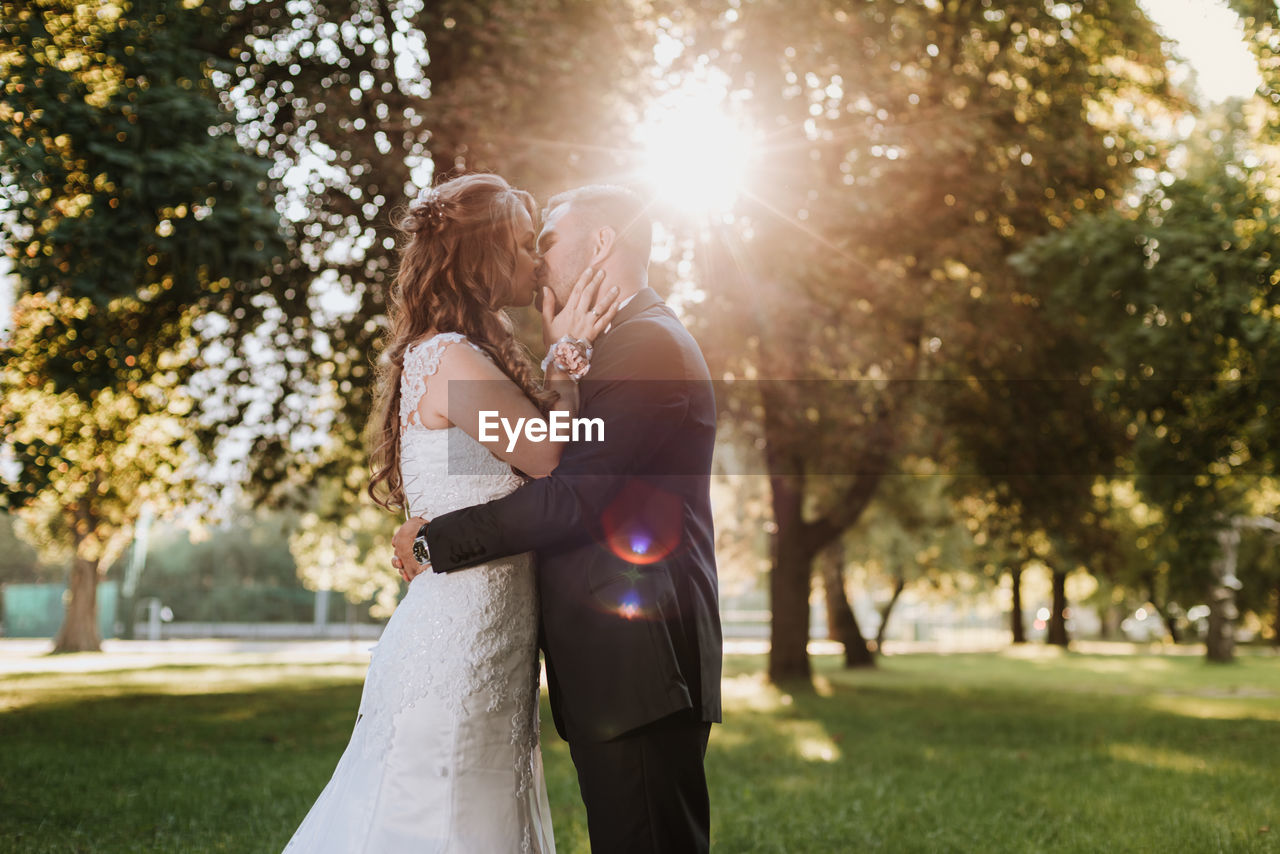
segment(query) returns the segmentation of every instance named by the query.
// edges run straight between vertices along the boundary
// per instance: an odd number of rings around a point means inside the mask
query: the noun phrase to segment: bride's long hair
[[[530,194],[512,187],[498,175],[479,173],[460,176],[441,184],[412,203],[399,225],[402,235],[400,264],[388,297],[388,335],[376,369],[376,400],[368,429],[372,475],[367,491],[376,503],[388,509],[400,509],[405,503],[400,467],[400,383],[406,349],[429,333],[459,332],[481,347],[540,409],[546,410],[557,396],[538,387],[528,352],[516,340],[510,318],[500,310],[505,292],[512,287],[518,249],[514,220],[522,208],[536,221],[535,202]]]

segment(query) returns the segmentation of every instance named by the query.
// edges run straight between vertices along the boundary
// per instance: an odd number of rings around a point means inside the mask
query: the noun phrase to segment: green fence
[[[7,637],[36,638],[53,637],[61,626],[65,615],[66,586],[58,584],[8,584],[0,588],[0,595],[3,599],[3,635]],[[114,636],[118,595],[118,581],[100,582],[97,589],[97,611],[100,636],[105,639]]]

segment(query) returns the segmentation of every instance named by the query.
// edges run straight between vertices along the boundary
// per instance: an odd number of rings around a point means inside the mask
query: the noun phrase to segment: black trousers
[[[662,719],[603,743],[570,742],[570,748],[587,814],[592,854],[706,854],[709,850],[709,799],[703,763],[711,724],[695,720],[691,712],[686,711]]]

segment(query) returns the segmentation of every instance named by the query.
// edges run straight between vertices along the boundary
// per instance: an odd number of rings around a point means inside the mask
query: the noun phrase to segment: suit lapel
[[[581,404],[585,407],[587,402],[595,393],[598,381],[605,380],[613,377],[618,367],[616,354],[612,354],[609,345],[609,338],[618,328],[654,306],[662,303],[661,299],[653,289],[646,287],[637,292],[635,296],[616,316],[608,331],[600,336],[595,343],[596,350],[591,371],[580,386]]]

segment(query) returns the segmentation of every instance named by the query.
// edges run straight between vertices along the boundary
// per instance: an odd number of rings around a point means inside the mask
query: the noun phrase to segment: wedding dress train
[[[414,578],[374,650],[352,736],[333,775],[285,850],[289,854],[554,854],[554,843],[538,742],[537,596],[532,554],[523,554],[444,575],[426,572]],[[444,333],[408,348],[401,381],[402,473],[411,514],[428,518],[506,495],[521,484],[521,478],[460,428],[428,429],[417,420],[417,405],[445,347],[457,344],[475,346],[460,334]]]

